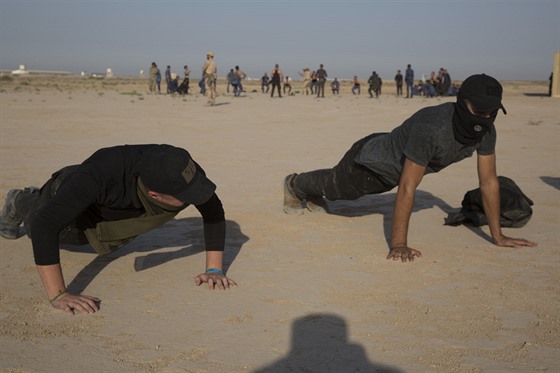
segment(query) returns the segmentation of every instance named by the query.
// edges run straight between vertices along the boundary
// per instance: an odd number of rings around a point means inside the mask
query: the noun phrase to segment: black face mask
[[[490,128],[493,124],[497,116],[497,112],[488,118],[477,116],[471,113],[467,107],[464,98],[459,95],[455,107],[453,119],[453,127],[455,139],[465,145],[473,145],[481,140],[484,135]]]

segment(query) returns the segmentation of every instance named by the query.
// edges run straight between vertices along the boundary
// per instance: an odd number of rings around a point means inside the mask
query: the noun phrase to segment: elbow
[[[490,191],[492,190],[499,189],[499,182],[497,177],[496,176],[492,176],[490,177],[480,178],[479,182],[479,186],[482,192],[487,190]]]
[[[420,180],[408,179],[401,179],[399,182],[398,189],[398,193],[401,193],[407,195],[414,195],[420,182]]]
[[[208,224],[212,224],[219,223],[225,221],[225,214],[222,203],[215,193],[204,205],[196,206],[203,218],[204,223]]]

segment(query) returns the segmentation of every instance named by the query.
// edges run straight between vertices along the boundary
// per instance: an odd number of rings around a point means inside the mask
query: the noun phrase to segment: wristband
[[[62,291],[58,294],[52,298],[51,297],[50,302],[51,304],[55,301],[60,297],[66,293],[67,293],[67,290],[63,290],[65,291]]]
[[[207,270],[206,268],[206,273],[216,273],[218,274],[223,275],[223,273],[220,269],[214,268],[208,268]]]

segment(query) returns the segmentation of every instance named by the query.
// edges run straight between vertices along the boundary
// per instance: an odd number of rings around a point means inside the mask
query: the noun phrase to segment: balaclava
[[[502,87],[496,79],[484,74],[478,74],[471,76],[464,81],[458,93],[453,120],[453,129],[456,140],[465,145],[473,145],[481,140],[483,136],[492,126],[496,118],[498,109],[502,109],[505,115],[506,111],[501,102],[502,94]],[[489,117],[484,117],[472,114],[468,108],[465,99],[469,100],[472,106],[476,111],[485,112],[497,112]]]

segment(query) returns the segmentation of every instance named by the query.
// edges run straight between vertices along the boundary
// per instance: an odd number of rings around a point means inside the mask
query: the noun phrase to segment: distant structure
[[[71,73],[72,72],[64,71],[40,70],[28,70],[24,64],[20,65],[18,70],[15,70],[11,71],[12,75],[26,75],[30,74],[53,75],[70,75]]]
[[[105,73],[94,73],[96,72],[91,73],[86,71],[82,71],[80,75],[83,77],[98,78],[111,78],[114,76],[111,68],[107,68],[107,69]]]
[[[552,79],[551,96],[556,98],[560,98],[560,51],[556,51],[554,57],[554,63]]]
[[[12,75],[25,75],[30,73],[27,70],[25,65],[19,65],[19,69],[18,70],[14,70],[12,71]]]

